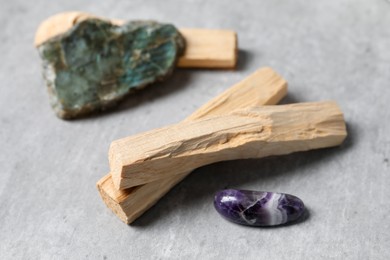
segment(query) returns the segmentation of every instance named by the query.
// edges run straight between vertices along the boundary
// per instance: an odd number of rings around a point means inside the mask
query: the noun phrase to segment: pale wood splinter
[[[288,105],[257,107],[211,118],[181,123],[154,130],[117,140],[111,143],[109,154],[110,168],[114,184],[117,189],[124,189],[154,181],[194,169],[209,164],[225,160],[260,158],[273,155],[280,155],[295,152],[340,145],[346,137],[346,129],[343,115],[338,106],[335,102],[314,102]]]
[[[230,30],[196,29],[188,29],[184,28],[179,30],[185,39],[186,43],[186,47],[183,55],[179,59],[177,65],[178,67],[187,68],[210,68],[231,69],[235,68],[237,61],[237,53],[238,49],[237,44],[237,36],[235,32]],[[74,25],[88,18],[96,17],[95,18],[105,19],[87,13],[79,12],[63,12],[50,17],[41,23],[36,33],[34,42],[35,46],[38,46],[49,39],[65,32],[71,28]],[[126,21],[115,19],[109,20],[114,24],[121,25]]]
[[[287,94],[287,82],[274,71],[269,68],[262,68],[213,99],[204,105],[184,121],[189,121],[228,113],[236,109],[240,109],[253,106],[268,105],[275,105]],[[125,223],[130,224],[152,206],[178,183],[184,178],[191,173],[192,170],[174,176],[165,178],[160,180],[124,190],[119,190],[115,189],[110,173],[103,177],[97,184],[98,190],[106,205]]]

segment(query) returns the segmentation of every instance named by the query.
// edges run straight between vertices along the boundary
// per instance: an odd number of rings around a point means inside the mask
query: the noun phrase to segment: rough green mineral
[[[107,21],[91,18],[78,23],[65,33],[52,38],[37,47],[43,62],[43,73],[49,92],[51,104],[58,116],[62,118],[72,118],[84,115],[94,111],[103,109],[116,103],[131,91],[145,86],[168,77],[174,69],[177,58],[184,49],[184,40],[176,28],[169,24],[162,24],[151,21],[137,21],[129,22],[121,26],[114,25]]]

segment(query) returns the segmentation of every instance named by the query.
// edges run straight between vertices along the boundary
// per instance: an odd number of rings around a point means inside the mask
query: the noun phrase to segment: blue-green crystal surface
[[[114,105],[131,91],[164,79],[172,73],[178,57],[182,52],[185,46],[184,39],[173,25],[159,23],[152,21],[132,21],[120,26],[114,25],[107,21],[91,18],[78,23],[65,33],[52,38],[37,47],[43,62],[43,73],[49,92],[51,104],[58,116],[62,118],[73,118]]]

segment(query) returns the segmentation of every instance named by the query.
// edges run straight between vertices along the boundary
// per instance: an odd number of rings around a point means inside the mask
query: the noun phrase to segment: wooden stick
[[[117,140],[111,143],[109,157],[112,179],[116,188],[124,189],[154,181],[209,164],[225,160],[260,158],[273,155],[279,155],[302,151],[339,145],[346,138],[346,128],[342,113],[335,102],[316,102],[289,105],[258,107],[202,120],[184,122]]]
[[[235,31],[225,30],[195,29],[179,29],[186,41],[186,48],[184,54],[179,58],[177,66],[185,68],[234,68],[237,62],[237,37]],[[35,46],[38,46],[49,39],[65,32],[70,29],[73,25],[82,21],[88,18],[94,18],[105,19],[87,13],[77,12],[65,12],[54,15],[41,23],[36,33],[34,42]],[[122,25],[125,21],[116,19],[110,20],[113,24]]]
[[[259,105],[273,105],[278,103],[287,93],[287,82],[277,74],[271,68],[264,68],[257,71],[242,81],[227,90],[207,103],[190,116],[184,121],[188,121],[228,113],[235,109],[244,108]],[[152,206],[179,182],[192,171],[190,171],[140,186],[122,190],[118,190],[114,187],[110,173],[103,177],[97,184],[98,189],[106,205],[124,222],[128,224],[132,222]]]
[[[235,31],[225,30],[195,29],[179,29],[180,32],[186,40],[186,47],[183,55],[179,58],[177,66],[184,68],[222,68],[231,69],[235,68],[237,61],[237,37]]]
[[[178,175],[135,187],[123,190],[118,190],[115,188],[110,174],[108,174],[97,182],[97,187],[102,198],[105,203],[121,220],[127,224],[130,224],[145,212],[151,207],[178,183],[191,173],[189,172]]]

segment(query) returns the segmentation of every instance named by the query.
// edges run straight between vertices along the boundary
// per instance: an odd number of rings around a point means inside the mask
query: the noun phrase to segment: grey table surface
[[[78,1],[43,1],[1,0],[0,15],[1,32],[0,99],[0,163],[2,170],[0,177],[0,259],[301,259],[390,259],[390,108],[390,3],[384,0],[262,1]],[[110,142],[115,139],[180,121],[205,102],[262,66],[271,66],[289,81],[289,94],[282,103],[327,100],[336,100],[341,106],[348,124],[349,137],[341,147],[263,159],[223,162],[201,168],[195,171],[131,226],[123,224],[102,202],[95,187],[96,181],[109,171],[107,153]],[[41,76],[40,59],[32,44],[35,31],[40,21],[55,13],[69,10],[81,10],[112,18],[133,19],[155,19],[184,27],[233,29],[238,32],[240,53],[238,69],[234,71],[198,70],[177,70],[173,77],[164,83],[154,85],[130,97],[115,110],[79,120],[65,121],[56,118],[49,105],[45,86]],[[250,228],[233,224],[220,218],[212,204],[214,192],[227,187],[292,193],[303,199],[308,209],[308,215],[297,224],[278,228]]]

